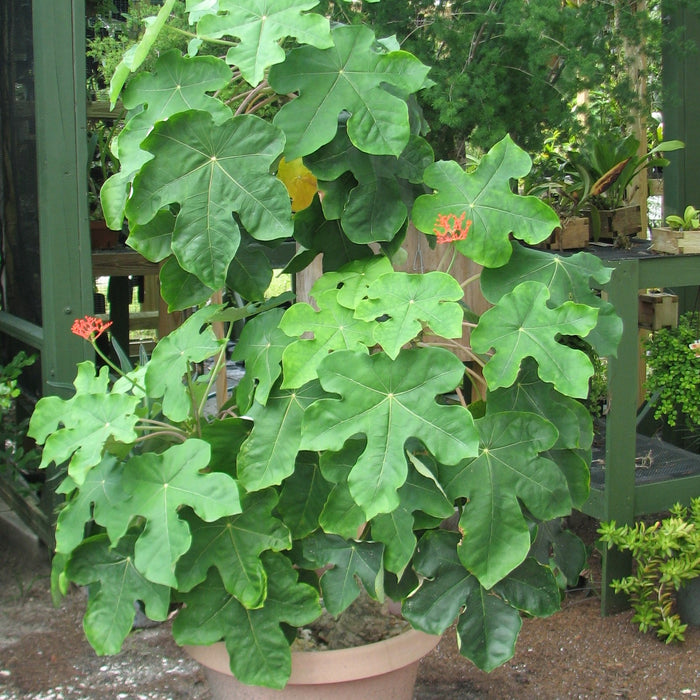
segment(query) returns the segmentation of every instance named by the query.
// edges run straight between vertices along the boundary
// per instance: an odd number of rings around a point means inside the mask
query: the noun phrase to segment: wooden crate
[[[639,308],[638,312],[639,326],[646,329],[653,330],[657,330],[664,327],[675,328],[678,323],[678,296],[673,294],[661,292],[639,292]]]
[[[549,240],[548,246],[550,249],[561,250],[578,249],[587,247],[590,239],[590,223],[588,217],[572,217],[567,219],[562,220],[562,226],[555,229]]]
[[[591,234],[594,240],[613,240],[618,236],[623,236],[632,237],[641,232],[642,228],[641,209],[639,205],[633,205],[610,210],[597,210],[597,217],[595,212],[590,212],[591,224]],[[599,217],[599,231],[597,222]]]
[[[700,253],[700,231],[679,231],[666,227],[652,228],[652,244],[651,248],[654,252],[674,254],[689,254]]]

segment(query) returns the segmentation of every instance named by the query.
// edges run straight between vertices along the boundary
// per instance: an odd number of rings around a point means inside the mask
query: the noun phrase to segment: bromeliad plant
[[[32,418],[31,435],[44,446],[43,465],[65,463],[64,506],[57,517],[55,579],[62,590],[70,581],[89,587],[85,632],[98,653],[116,653],[131,628],[136,600],[153,619],[164,619],[171,604],[182,605],[172,627],[179,644],[227,643],[233,673],[245,683],[282,687],[289,676],[292,629],[318,617],[322,603],[335,616],[364,589],[373,597],[401,599],[403,615],[414,627],[440,635],[456,620],[462,654],[487,670],[511,658],[523,615],[550,615],[561,600],[554,574],[530,554],[538,523],[565,515],[587,498],[592,421],[582,404],[593,368],[586,354],[561,340],[584,336],[600,355],[613,354],[622,328],[611,306],[590,289],[608,282],[612,272],[586,253],[563,258],[526,247],[548,238],[559,219],[540,199],[514,194],[511,182],[529,172],[530,158],[506,136],[468,173],[456,162],[434,162],[414,95],[429,86],[427,66],[362,24],[333,24],[314,11],[316,0],[191,1],[187,5],[193,28],[192,54],[200,41],[224,42],[229,51],[223,59],[165,53],[151,72],[132,76],[121,97],[130,114],[115,146],[122,169],[103,190],[104,210],[129,221],[129,244],[153,261],[162,261],[161,290],[171,308],[200,307],[176,331],[159,341],[150,359],[120,376],[80,363],[72,398],[42,398]],[[292,234],[300,250],[288,269],[297,271],[322,252],[324,272],[310,290],[315,304],[296,303],[286,310],[262,298],[270,278],[269,251]],[[248,315],[233,358],[245,362],[245,376],[221,411],[211,415],[207,398],[225,359],[226,339],[212,329]],[[444,269],[416,274],[394,270],[409,219],[433,242],[445,247]],[[301,158],[323,194],[293,216],[288,192],[277,176],[282,156],[287,164]],[[493,307],[479,318],[463,309],[464,287],[446,271],[457,254],[483,265],[479,288]],[[477,410],[464,399],[464,378],[482,374],[489,389]],[[240,309],[207,302],[213,291],[226,286],[248,301]],[[245,112],[258,100],[273,106],[271,121]],[[453,532],[440,525],[455,512],[460,526]],[[80,326],[93,343],[102,327]],[[160,22],[150,23],[146,43]]]

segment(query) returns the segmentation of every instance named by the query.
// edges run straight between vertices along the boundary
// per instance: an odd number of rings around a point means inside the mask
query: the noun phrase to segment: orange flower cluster
[[[89,316],[85,316],[84,318],[75,320],[71,328],[72,333],[91,341],[96,339],[112,325],[112,321],[105,322],[98,318]]]
[[[433,230],[437,237],[437,243],[442,244],[465,239],[472,223],[471,219],[465,222],[466,211],[459,217],[453,214],[444,215],[439,213]]]

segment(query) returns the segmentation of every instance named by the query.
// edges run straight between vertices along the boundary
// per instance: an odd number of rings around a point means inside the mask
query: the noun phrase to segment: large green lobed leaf
[[[481,288],[486,300],[495,304],[505,294],[513,291],[518,284],[528,280],[541,282],[546,285],[550,293],[548,304],[553,307],[571,301],[598,309],[597,324],[585,338],[601,356],[615,355],[622,331],[622,322],[612,305],[593,291],[592,286],[599,287],[610,281],[614,269],[605,266],[599,258],[589,253],[581,252],[570,255],[561,255],[525,247],[513,242],[513,253],[508,265],[500,268],[483,270],[481,277]]]
[[[317,378],[317,368],[330,351],[345,350],[367,353],[369,347],[374,344],[373,333],[376,324],[357,318],[353,311],[338,303],[338,290],[330,289],[320,294],[314,292],[317,309],[308,304],[298,302],[290,307],[285,313],[280,323],[281,330],[291,337],[299,337],[288,344],[283,351],[282,360],[284,373],[283,388],[297,388]],[[310,338],[300,337],[305,334],[312,334]]]
[[[143,602],[149,619],[164,621],[169,613],[170,591],[168,587],[148,580],[134,564],[134,547],[135,535],[125,536],[116,546],[112,545],[106,535],[96,535],[85,540],[75,551],[65,568],[68,578],[79,585],[87,586],[89,597],[83,625],[87,639],[99,655],[119,653],[123,642],[131,630],[135,615],[137,601]]]
[[[544,381],[552,383],[559,392],[569,396],[584,398],[588,395],[590,378],[593,374],[593,365],[585,353],[557,342],[560,335],[575,335],[584,337],[596,326],[598,309],[568,301],[555,308],[548,307],[549,291],[541,282],[527,281],[521,283],[511,292],[503,296],[496,305],[485,312],[471,335],[472,348],[479,353],[487,353],[492,347],[495,351],[482,372],[490,389],[511,386],[516,380],[523,360],[531,356],[537,362],[539,377]]]
[[[181,597],[185,605],[173,623],[173,634],[177,644],[207,645],[223,640],[230,657],[231,672],[244,684],[261,685],[280,689],[285,685],[291,672],[291,654],[288,642],[281,625],[302,626],[314,621],[321,613],[318,596],[313,588],[297,581],[297,574],[285,556],[272,552],[264,552],[262,558],[269,584],[265,604],[260,608],[248,610],[227,592],[218,574],[212,570],[206,581]]]
[[[445,338],[462,338],[463,310],[458,303],[463,297],[464,293],[459,283],[450,275],[437,271],[420,274],[412,274],[396,272],[382,276],[370,284],[366,297],[357,307],[355,317],[366,321],[383,320],[374,328],[374,339],[392,359],[396,358],[401,348],[427,329]]]
[[[405,93],[417,92],[423,85],[429,69],[411,54],[400,51],[385,53],[375,42],[375,35],[368,27],[358,26],[336,26],[332,31],[334,47],[322,50],[308,45],[291,50],[283,64],[274,65],[270,70],[269,81],[273,89],[281,95],[299,91],[299,97],[284,105],[275,116],[274,121],[287,135],[286,158],[290,160],[310,154],[333,139],[338,128],[338,118],[344,110],[351,114],[347,122],[348,135],[353,144],[369,154],[399,156],[408,143],[410,132],[407,103],[383,87],[385,83]]]
[[[108,393],[108,367],[104,367],[95,376],[95,365],[91,362],[79,363],[75,381],[76,395],[66,400],[53,396],[46,396],[39,400],[30,420],[28,435],[44,446],[40,468],[44,468],[53,462],[57,465],[67,462],[68,473],[76,485],[81,485],[91,469],[101,462],[105,446],[111,440],[126,444],[134,443],[138,436],[134,429],[138,418],[136,412],[140,397],[124,393]]]
[[[267,573],[260,559],[261,553],[268,550],[278,551],[292,547],[289,529],[271,513],[277,502],[277,496],[272,489],[242,496],[241,512],[209,523],[191,515],[186,517],[192,536],[192,546],[178,561],[176,575],[180,590],[190,590],[206,579],[210,567],[216,567],[227,591],[247,608],[261,607],[267,594]]]
[[[172,446],[160,454],[148,452],[132,457],[125,465],[123,476],[123,487],[129,498],[113,507],[113,516],[124,522],[141,516],[147,522],[135,545],[135,565],[144,576],[155,583],[176,587],[175,567],[178,560],[191,547],[192,539],[189,526],[180,516],[182,506],[190,506],[202,520],[210,522],[242,511],[236,482],[226,474],[201,472],[210,462],[210,449],[208,443],[192,438],[183,443]]]
[[[567,514],[572,507],[566,479],[555,463],[541,456],[542,452],[552,447],[557,440],[557,431],[551,423],[534,413],[504,412],[487,416],[476,421],[481,441],[479,456],[454,466],[444,465],[440,466],[440,482],[451,499],[466,498],[467,503],[460,519],[460,529],[464,536],[459,548],[459,555],[464,566],[478,578],[482,586],[489,589],[523,562],[530,549],[530,532],[522,507],[538,519],[549,519]]]
[[[327,356],[319,366],[319,378],[324,389],[340,397],[320,399],[306,410],[302,430],[301,449],[322,450],[339,450],[348,438],[358,434],[366,435],[367,445],[348,477],[350,491],[369,519],[380,513],[389,513],[399,505],[398,490],[406,481],[407,469],[404,445],[412,437],[420,439],[437,459],[449,465],[476,454],[478,441],[470,411],[460,406],[439,405],[435,399],[438,395],[450,392],[461,382],[464,371],[462,363],[449,351],[439,348],[418,348],[401,351],[394,361],[384,354],[366,355],[349,351],[337,351]]]
[[[299,43],[309,44],[321,49],[332,46],[328,19],[318,14],[305,12],[318,5],[319,0],[218,0],[218,14],[208,14],[202,17],[197,26],[199,36],[218,38],[229,34],[241,40],[227,52],[227,61],[238,68],[246,81],[255,87],[262,81],[267,68],[284,61],[285,53],[280,40],[290,37],[296,38]]]
[[[273,240],[291,236],[293,230],[289,197],[285,185],[269,171],[284,149],[284,136],[277,128],[253,115],[236,116],[218,125],[208,112],[191,110],[174,115],[166,121],[157,123],[141,146],[155,156],[144,165],[134,180],[132,194],[126,205],[126,214],[132,224],[144,224],[152,220],[162,208],[175,204],[179,206],[172,237],[171,247],[181,267],[199,278],[203,284],[215,289],[223,286],[229,265],[239,246],[240,232],[234,213],[250,235],[259,240]]]
[[[412,220],[418,229],[428,234],[434,234],[440,215],[453,215],[471,222],[466,238],[454,244],[459,252],[486,267],[499,267],[507,263],[511,255],[510,234],[529,244],[536,244],[546,239],[559,224],[559,217],[546,203],[534,196],[520,196],[511,190],[511,180],[526,176],[531,166],[531,159],[507,135],[485,155],[474,172],[467,173],[455,161],[441,161],[429,166],[424,173],[425,184],[436,192],[418,197],[412,210]]]
[[[232,117],[231,110],[222,102],[206,93],[224,88],[230,80],[230,70],[224,62],[212,56],[185,58],[175,49],[163,53],[158,59],[151,73],[140,73],[134,76],[122,94],[122,104],[129,112],[125,126],[112,142],[111,148],[119,162],[120,170],[106,181],[100,192],[101,201],[107,224],[115,230],[121,230],[129,187],[136,173],[153,156],[141,148],[141,143],[156,123],[180,112],[192,109],[209,111],[218,123]]]

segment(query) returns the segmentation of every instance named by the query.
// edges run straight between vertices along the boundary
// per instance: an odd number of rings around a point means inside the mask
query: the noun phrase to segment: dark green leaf
[[[508,661],[513,656],[517,639],[522,623],[519,613],[500,598],[481,587],[473,590],[466,602],[466,610],[460,617],[457,625],[460,653],[471,661],[480,669],[488,672]]]
[[[266,597],[268,583],[267,574],[260,559],[261,553],[268,550],[278,551],[292,547],[289,529],[271,513],[277,502],[275,491],[266,490],[246,495],[242,498],[242,512],[211,522],[205,522],[191,515],[186,518],[192,535],[192,543],[188,551],[178,561],[176,572],[179,590],[186,591],[205,580],[210,567],[216,567],[228,593],[232,594],[244,607],[251,609],[262,606]]]
[[[332,615],[337,616],[351,604],[361,592],[361,584],[370,596],[378,600],[383,600],[383,556],[384,546],[378,543],[350,540],[346,540],[335,535],[328,535],[319,533],[302,540],[303,556],[319,567],[332,566],[322,574],[320,579],[324,605]]]
[[[146,615],[153,620],[165,620],[169,612],[170,592],[169,587],[149,581],[134,565],[134,535],[128,535],[122,538],[116,546],[112,546],[106,535],[97,535],[86,540],[76,548],[66,568],[68,578],[79,585],[88,586],[89,597],[83,625],[88,640],[98,654],[118,654],[124,640],[131,630],[135,615],[135,602],[140,601],[144,602]],[[89,585],[99,582],[99,586]]]
[[[278,510],[286,525],[290,528],[293,539],[297,540],[305,537],[318,528],[320,516],[333,486],[322,476],[318,463],[318,455],[314,453],[300,453],[296,461],[296,465],[293,474],[285,480],[278,506]]]
[[[173,635],[178,644],[206,645],[223,640],[230,657],[232,673],[243,683],[281,688],[287,683],[291,670],[291,655],[288,642],[280,626],[283,622],[295,626],[303,626],[317,618],[321,612],[317,594],[310,586],[297,582],[297,574],[288,560],[281,554],[266,551],[262,556],[268,579],[267,597],[263,608],[248,610],[226,591],[218,574],[212,571],[206,581],[181,597],[186,604],[173,623]]]
[[[465,534],[459,549],[460,560],[479,580],[484,587],[490,588],[523,562],[530,548],[530,532],[521,508],[525,507],[537,518],[546,519],[567,514],[571,506],[566,480],[556,464],[540,456],[541,452],[551,447],[556,440],[557,432],[553,425],[535,413],[502,412],[475,421],[481,437],[480,455],[476,459],[464,461],[455,467],[440,466],[440,482],[451,499],[462,497],[468,499],[460,520],[460,529]]]
[[[479,586],[477,579],[464,568],[457,554],[459,534],[443,530],[432,530],[424,535],[419,542],[414,562],[414,568],[422,578],[420,586],[403,604],[402,609],[403,616],[415,627],[431,634],[442,634],[455,620],[469,597]]]

